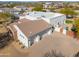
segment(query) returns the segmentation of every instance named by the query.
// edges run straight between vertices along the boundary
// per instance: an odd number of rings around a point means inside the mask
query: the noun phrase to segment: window
[[[24,40],[24,36],[20,34],[20,35]]]

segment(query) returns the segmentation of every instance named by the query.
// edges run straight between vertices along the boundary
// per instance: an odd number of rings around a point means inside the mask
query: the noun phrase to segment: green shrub
[[[65,23],[70,24],[72,24],[74,22],[70,20],[66,20]]]

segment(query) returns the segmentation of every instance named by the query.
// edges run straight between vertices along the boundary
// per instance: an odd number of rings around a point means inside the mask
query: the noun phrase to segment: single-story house
[[[13,39],[17,39],[17,31],[14,27],[14,25],[16,25],[23,22],[27,22],[31,20],[25,19],[16,19],[19,21],[9,24],[7,27],[10,33],[12,33]]]
[[[63,14],[50,12],[39,12],[33,11],[35,12],[29,12],[25,14],[27,15],[23,16],[20,16],[20,19],[25,18],[32,20],[36,20],[41,19],[45,20],[45,21],[55,27],[55,30],[59,32],[61,27],[63,27],[65,30],[66,25],[65,27],[64,21],[66,20],[66,16]]]
[[[66,18],[64,14],[57,13],[49,12],[34,12],[35,15],[33,16],[37,16],[37,18],[41,17],[43,19],[47,22],[55,27],[58,25],[59,22],[60,25],[64,25],[64,20],[66,20]],[[32,15],[31,13],[30,15]],[[39,15],[40,15],[40,16],[39,17]]]
[[[27,7],[23,6],[16,6],[13,8],[20,11],[23,10],[27,10]]]
[[[54,29],[52,28],[52,26],[43,20],[33,20],[33,21],[30,21],[29,20],[24,22],[18,22],[18,24],[15,24],[13,26],[17,30],[15,31],[17,33],[17,38],[24,46],[27,47],[27,48],[30,47],[33,44],[39,41],[39,40],[41,40],[42,37],[45,37],[47,35],[51,34]],[[15,34],[15,33],[14,33]],[[14,36],[15,36],[15,35]]]
[[[50,12],[38,12],[34,11],[36,12],[29,12],[25,14],[27,15],[23,16],[20,16],[20,19],[25,18],[32,20],[44,19],[42,20],[44,20],[55,27],[62,26],[64,25],[64,21],[66,20],[66,16],[63,14]]]
[[[46,9],[48,9],[52,7],[52,5],[51,7],[52,2],[47,2],[43,4],[43,8]]]
[[[12,8],[0,8],[0,12],[7,13],[5,12],[9,13],[14,14],[19,14],[20,11]]]

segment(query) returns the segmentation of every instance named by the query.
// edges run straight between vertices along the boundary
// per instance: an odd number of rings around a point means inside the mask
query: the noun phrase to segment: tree
[[[23,14],[25,11],[22,9],[19,14]]]
[[[0,13],[0,23],[4,23],[4,25],[6,21],[7,22],[11,21],[11,17],[12,15],[8,13]]]
[[[74,29],[76,33],[76,36],[79,37],[79,18],[75,20],[74,23]]]
[[[43,5],[41,4],[37,4],[33,10],[34,11],[43,11]]]
[[[42,8],[40,7],[36,7],[32,10],[35,11],[42,11]]]
[[[48,9],[51,11],[52,12],[57,8],[53,7]]]
[[[11,15],[8,13],[0,13],[0,20],[2,20],[2,19],[6,21],[6,19]]]
[[[61,9],[60,12],[61,13],[67,15],[65,16],[69,16],[69,15],[73,17],[78,14],[73,10],[73,9],[65,7],[66,8]]]

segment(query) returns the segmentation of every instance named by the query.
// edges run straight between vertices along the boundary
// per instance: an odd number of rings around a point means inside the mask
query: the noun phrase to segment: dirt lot
[[[27,51],[27,49],[25,49],[25,50],[21,48],[19,44],[15,41],[11,42],[10,41],[9,45],[5,46],[4,48],[0,49],[0,56],[27,56],[27,52],[23,52],[23,51]]]
[[[7,30],[4,26],[0,24],[0,33],[4,33],[8,31]]]
[[[29,48],[22,48],[22,45],[20,44],[18,43],[20,42],[14,41],[7,46],[2,49],[0,49],[0,56],[22,56],[20,57],[25,56],[34,56],[35,57],[42,56],[41,52],[42,54],[44,52],[45,54],[45,51],[50,51],[48,50],[54,49],[56,51],[58,52],[56,53],[60,52],[65,56],[74,56],[74,54],[76,54],[79,50],[79,43],[74,39],[65,35],[60,34],[62,33],[54,32],[51,37],[50,35],[46,37],[41,40],[36,44],[35,44]],[[42,51],[39,53],[37,52]]]
[[[57,56],[65,56],[69,57],[70,56],[74,56],[78,51],[79,53],[79,43],[74,39],[68,36],[64,35],[60,34],[62,33],[55,32],[50,36],[51,35],[44,37],[46,38],[43,38],[37,45],[33,45],[31,48],[30,47],[28,51],[30,52],[29,56],[35,56],[33,57],[38,56],[43,56],[45,53],[52,52],[53,49],[54,52],[56,57]],[[53,54],[52,56],[54,56]]]

